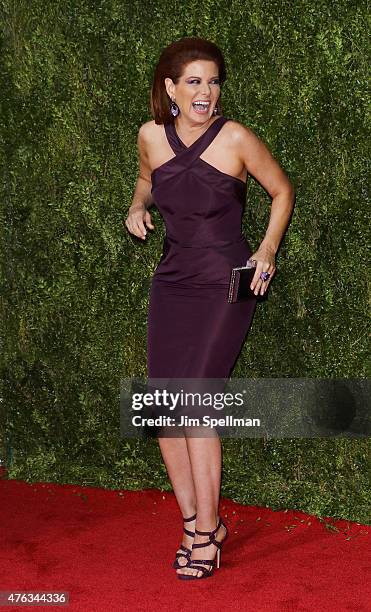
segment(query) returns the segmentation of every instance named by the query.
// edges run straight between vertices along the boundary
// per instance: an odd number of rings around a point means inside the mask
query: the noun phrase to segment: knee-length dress
[[[151,280],[148,310],[147,339],[147,375],[151,378],[228,378],[232,370],[252,321],[257,301],[255,297],[239,303],[228,303],[227,299],[231,268],[244,265],[253,251],[242,233],[242,217],[246,196],[246,182],[221,171],[200,158],[228,119],[220,115],[191,146],[187,147],[180,139],[173,123],[164,124],[165,133],[175,155],[152,172],[152,197],[165,222],[166,231],[162,255]]]

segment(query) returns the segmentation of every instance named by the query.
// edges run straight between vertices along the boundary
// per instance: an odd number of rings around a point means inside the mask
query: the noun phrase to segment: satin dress
[[[229,378],[253,319],[257,301],[255,297],[239,303],[228,303],[227,299],[231,268],[244,265],[253,252],[242,233],[242,217],[246,196],[246,183],[215,168],[200,157],[229,119],[220,115],[191,146],[187,147],[180,139],[173,123],[164,124],[166,136],[175,155],[151,173],[153,200],[164,220],[166,229],[162,255],[151,280],[148,311],[147,340],[147,375],[151,378]]]

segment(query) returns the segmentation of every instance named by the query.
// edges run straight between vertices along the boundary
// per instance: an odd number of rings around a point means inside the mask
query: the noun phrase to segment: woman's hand
[[[260,295],[264,294],[268,287],[276,270],[275,261],[275,252],[267,246],[261,245],[255,253],[251,255],[249,259],[257,261],[255,275],[254,276],[250,286],[256,295],[258,295],[260,290]],[[261,272],[268,272],[270,275],[269,280],[263,281],[260,277]]]
[[[149,212],[143,204],[136,204],[130,207],[128,212],[128,216],[125,222],[126,227],[128,228],[129,232],[144,240],[147,232],[144,224],[146,224],[149,229],[154,229],[154,227],[151,220],[151,216]]]

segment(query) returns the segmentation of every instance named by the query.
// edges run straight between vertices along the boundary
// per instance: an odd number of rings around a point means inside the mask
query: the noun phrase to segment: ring
[[[263,281],[265,281],[269,279],[270,277],[270,273],[266,272],[261,272],[260,277]]]

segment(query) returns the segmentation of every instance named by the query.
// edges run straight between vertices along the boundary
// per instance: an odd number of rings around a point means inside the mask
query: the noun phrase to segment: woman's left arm
[[[288,225],[294,206],[295,194],[294,187],[267,147],[250,128],[238,124],[235,134],[235,142],[241,160],[244,164],[249,174],[255,177],[272,198],[270,220],[264,237],[257,251],[250,258],[257,261],[256,271],[251,284],[255,294],[263,295],[276,270],[275,261],[275,255]],[[261,272],[268,272],[271,276],[265,281],[260,278]]]

